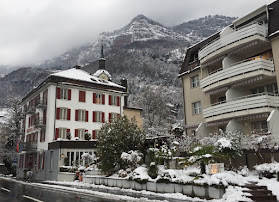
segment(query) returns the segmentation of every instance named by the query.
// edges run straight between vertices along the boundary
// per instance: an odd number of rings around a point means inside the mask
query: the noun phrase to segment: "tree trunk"
[[[202,161],[200,164],[201,172],[201,174],[206,174],[206,166]]]

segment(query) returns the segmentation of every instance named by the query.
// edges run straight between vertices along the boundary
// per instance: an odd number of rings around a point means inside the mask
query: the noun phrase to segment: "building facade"
[[[188,134],[194,133],[201,138],[213,133],[218,133],[220,128],[224,131],[241,131],[244,135],[259,134],[271,135],[274,143],[279,143],[279,113],[278,109],[279,105],[278,89],[279,69],[279,2],[276,0],[273,4],[263,6],[234,21],[231,25],[188,49],[179,75],[182,80],[183,86],[184,107],[185,121],[185,127]]]
[[[124,115],[124,102],[127,95],[127,86],[119,85],[110,81],[111,77],[105,69],[103,56],[100,60],[100,68],[97,72],[97,76],[91,75],[77,67],[49,75],[41,84],[26,95],[22,100],[21,104],[22,108],[21,119],[21,143],[20,152],[18,156],[18,169],[17,178],[23,178],[27,170],[33,170],[33,179],[38,180],[73,180],[74,174],[70,175],[66,175],[60,172],[61,166],[75,167],[79,165],[85,166],[86,162],[81,156],[85,153],[93,154],[95,152],[98,138],[98,132],[105,123],[112,121],[121,115]],[[91,135],[91,140],[86,140],[87,133]]]

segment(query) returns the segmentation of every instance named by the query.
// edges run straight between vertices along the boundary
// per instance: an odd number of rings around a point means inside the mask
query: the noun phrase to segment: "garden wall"
[[[123,188],[127,189],[131,189],[139,191],[144,190],[161,193],[179,193],[184,194],[188,196],[204,198],[209,199],[221,199],[225,191],[224,187],[210,186],[195,185],[189,184],[163,183],[149,182],[143,183],[139,183],[135,181],[117,178],[101,177],[87,175],[83,175],[83,182],[98,185],[103,185],[113,187]]]

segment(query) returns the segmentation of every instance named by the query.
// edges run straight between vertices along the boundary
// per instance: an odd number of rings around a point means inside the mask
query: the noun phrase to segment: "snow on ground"
[[[279,200],[279,183],[276,178],[269,179],[265,178],[262,179],[258,181],[260,182],[256,185],[260,185],[267,186],[269,190],[271,190],[273,194],[277,196],[277,200]]]

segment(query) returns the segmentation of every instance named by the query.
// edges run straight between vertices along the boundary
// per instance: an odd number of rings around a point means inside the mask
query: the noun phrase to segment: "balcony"
[[[245,27],[237,30],[231,33],[217,39],[213,41],[204,47],[199,51],[199,60],[207,60],[220,54],[225,54],[226,52],[236,48],[237,47],[256,40],[264,40],[265,42],[265,38],[267,34],[267,29],[265,25],[256,24],[252,24],[250,25]],[[233,44],[236,42],[241,42],[237,44]],[[226,47],[226,49],[222,48]]]
[[[23,113],[19,113],[18,118],[20,119],[24,119],[25,118],[25,114]]]
[[[242,97],[228,101],[224,103],[217,103],[203,110],[203,117],[205,118],[205,122],[217,121],[225,119],[230,119],[247,115],[263,113],[267,112],[271,112],[274,108],[278,108],[279,106],[279,96],[277,95],[263,93],[265,94],[258,94]]]
[[[35,107],[29,106],[26,111],[26,114],[34,114],[35,112]]]
[[[36,106],[36,108],[42,108],[43,109],[47,107],[47,103],[43,100],[37,100],[35,104]]]
[[[268,59],[261,58],[261,56],[260,56],[253,58],[234,64],[230,67],[224,68],[226,69],[221,69],[211,73],[210,75],[206,77],[201,80],[201,87],[204,93],[205,92],[210,91],[219,88],[236,83],[242,80],[246,80],[260,75],[269,76],[274,76],[274,65],[272,60]]]
[[[26,129],[22,128],[19,130],[19,134],[25,134],[25,130]]]
[[[23,144],[22,151],[27,151],[25,152],[32,151],[37,151],[37,142],[24,142]]]
[[[36,119],[34,124],[35,126],[35,128],[41,128],[46,126],[46,121],[42,118],[38,118],[40,119]]]

